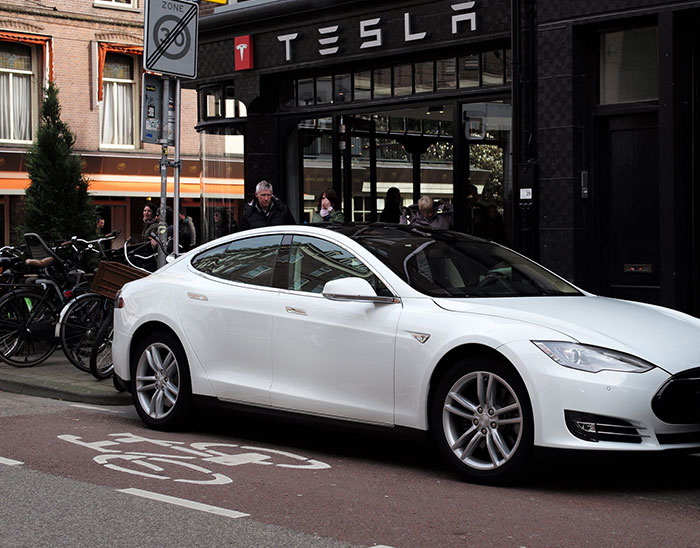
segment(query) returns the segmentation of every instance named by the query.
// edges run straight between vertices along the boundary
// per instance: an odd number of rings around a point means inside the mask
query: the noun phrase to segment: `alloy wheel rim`
[[[523,420],[522,406],[513,388],[502,378],[495,374],[484,371],[478,371],[467,374],[456,381],[450,389],[445,399],[443,407],[443,430],[449,447],[455,456],[468,467],[479,470],[494,470],[506,464],[515,454],[522,440]]]
[[[142,354],[136,367],[135,386],[141,409],[154,419],[162,419],[166,417],[172,412],[176,405],[180,386],[179,366],[176,357],[170,348],[161,343],[153,343],[146,348]]]

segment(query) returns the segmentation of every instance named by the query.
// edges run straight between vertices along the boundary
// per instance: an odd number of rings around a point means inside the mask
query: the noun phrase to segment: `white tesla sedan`
[[[117,299],[113,348],[116,382],[130,389],[140,418],[151,428],[171,429],[187,420],[193,403],[201,398],[310,416],[429,431],[448,462],[468,480],[495,483],[514,479],[530,461],[534,447],[611,451],[699,450],[700,446],[700,320],[669,309],[590,295],[522,256],[499,245],[457,233],[394,225],[286,226],[245,231],[210,242],[181,257],[146,278],[126,284]]]

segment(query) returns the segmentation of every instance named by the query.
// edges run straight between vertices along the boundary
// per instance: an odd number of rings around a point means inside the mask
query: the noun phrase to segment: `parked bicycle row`
[[[112,319],[116,291],[126,282],[149,274],[156,269],[156,252],[150,242],[130,246],[128,240],[123,247],[112,249],[111,245],[117,236],[117,232],[89,241],[75,237],[52,248],[38,234],[30,233],[24,234],[24,245],[15,247],[6,246],[0,249],[0,360],[15,367],[26,367],[36,365],[47,359],[59,346],[70,362],[82,371],[90,372],[98,379],[108,378],[112,372],[111,349]]]

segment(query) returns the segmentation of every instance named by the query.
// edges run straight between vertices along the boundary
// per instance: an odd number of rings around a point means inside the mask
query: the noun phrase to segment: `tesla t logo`
[[[252,40],[250,35],[235,37],[234,43],[235,49],[235,71],[244,70],[248,70],[253,68],[253,53]]]

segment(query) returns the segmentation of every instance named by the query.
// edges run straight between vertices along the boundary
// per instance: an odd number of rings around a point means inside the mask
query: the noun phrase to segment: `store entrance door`
[[[346,221],[361,222],[366,221],[373,222],[377,220],[377,163],[375,123],[371,116],[366,118],[347,116],[343,116],[340,124],[339,139],[339,147],[342,157],[342,187],[343,207]]]
[[[659,133],[656,113],[613,116],[602,121],[600,137],[600,208],[601,214],[598,246],[601,286],[598,292],[607,296],[653,303],[660,303],[660,248],[659,171]]]

